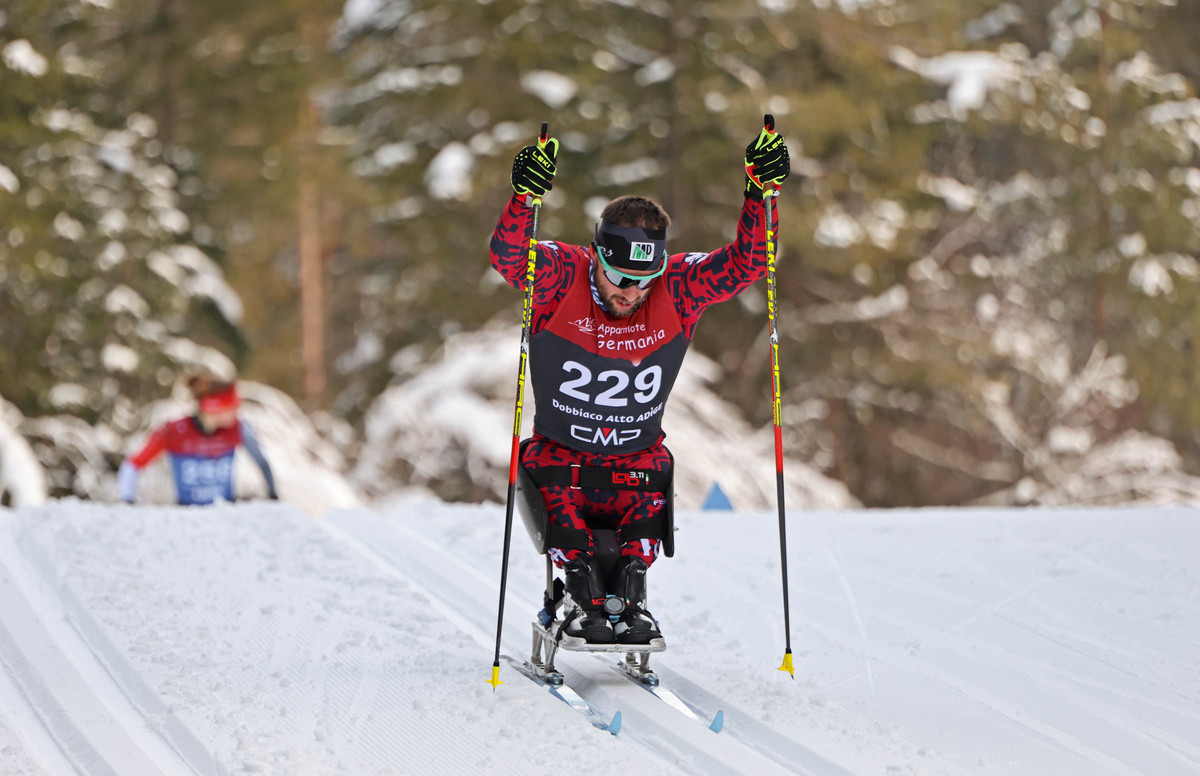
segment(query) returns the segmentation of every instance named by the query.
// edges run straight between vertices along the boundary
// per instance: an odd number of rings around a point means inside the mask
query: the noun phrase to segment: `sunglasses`
[[[666,263],[656,272],[650,275],[634,275],[628,274],[611,266],[603,257],[603,252],[593,243],[596,248],[596,256],[599,258],[601,269],[608,281],[620,289],[624,289],[635,285],[640,289],[649,289],[666,270]]]

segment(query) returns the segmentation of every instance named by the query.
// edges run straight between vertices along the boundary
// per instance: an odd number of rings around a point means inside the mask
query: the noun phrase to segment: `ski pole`
[[[532,316],[533,287],[537,256],[537,235],[542,202],[540,197],[534,197],[531,204],[533,209],[525,278],[522,329],[514,417],[514,424],[507,495],[495,647],[491,679],[487,682],[493,686],[493,692],[502,682],[499,678],[499,666],[506,585],[519,459],[519,449],[525,380]],[[544,149],[549,141],[548,122],[542,122],[537,146]]]
[[[772,211],[772,200],[778,196],[778,189],[763,186],[763,196],[766,218],[766,243],[768,276],[768,304],[771,384],[773,408],[778,518],[781,553],[782,587],[785,636],[785,654],[779,670],[788,672],[794,680],[794,671],[790,635],[790,616],[784,490],[781,408],[777,318],[777,289],[775,275],[775,240]],[[775,123],[773,115],[767,113],[764,117],[764,131],[773,136]]]

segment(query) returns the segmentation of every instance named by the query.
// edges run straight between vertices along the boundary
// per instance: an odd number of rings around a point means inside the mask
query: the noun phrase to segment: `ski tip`
[[[709,726],[709,729],[716,733],[720,733],[723,729],[724,717],[723,710],[718,710],[712,722]]]
[[[495,664],[492,668],[492,677],[486,682],[493,686],[493,693],[503,681],[499,677],[499,665]]]
[[[791,652],[789,649],[785,654],[782,665],[780,666],[778,670],[787,672],[794,679],[793,657]]]
[[[621,729],[622,723],[622,716],[620,711],[616,711],[608,727],[608,732],[614,736],[618,735]]]

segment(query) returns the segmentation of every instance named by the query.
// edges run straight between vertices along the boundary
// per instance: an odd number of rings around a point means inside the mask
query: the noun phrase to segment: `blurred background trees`
[[[658,198],[673,216],[673,250],[712,250],[732,238],[742,190],[741,152],[769,111],[791,144],[794,172],[781,197],[780,283],[787,446],[870,505],[1065,502],[1125,474],[1171,498],[1150,470],[1200,471],[1194,380],[1200,205],[1199,9],[1165,0],[760,0],[543,3],[530,0],[284,0],[263,4],[170,0],[15,0],[0,11],[0,393],[31,419],[66,415],[121,438],[137,425],[136,406],[160,395],[187,364],[210,363],[280,388],[312,409],[358,428],[381,393],[429,367],[445,340],[494,320],[517,321],[520,301],[487,267],[487,237],[507,197],[510,159],[546,119],[563,143],[555,189],[546,199],[542,237],[584,244],[608,198],[631,192]],[[764,288],[708,312],[695,344],[723,370],[715,387],[756,427],[769,423]]]

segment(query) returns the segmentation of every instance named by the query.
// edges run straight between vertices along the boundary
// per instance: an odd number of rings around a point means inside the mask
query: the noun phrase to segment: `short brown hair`
[[[612,225],[648,229],[667,229],[671,223],[670,218],[664,209],[656,202],[648,198],[636,196],[624,196],[613,200],[606,205],[601,214],[601,220]]]

